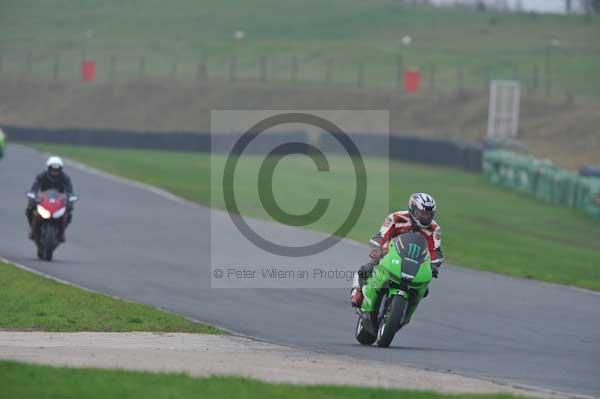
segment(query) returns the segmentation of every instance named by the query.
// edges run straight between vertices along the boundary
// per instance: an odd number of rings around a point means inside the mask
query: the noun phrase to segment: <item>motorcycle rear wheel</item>
[[[355,332],[355,337],[360,344],[364,345],[371,345],[375,342],[377,337],[369,331],[364,322],[368,322],[361,313],[358,318],[357,325]]]

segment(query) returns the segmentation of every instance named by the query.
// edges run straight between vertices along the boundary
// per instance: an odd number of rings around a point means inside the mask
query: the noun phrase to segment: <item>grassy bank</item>
[[[127,399],[178,398],[182,399],[204,397],[214,399],[242,398],[247,399],[258,398],[318,399],[385,398],[394,397],[404,399],[445,399],[456,398],[479,399],[506,399],[515,397],[508,395],[444,395],[439,393],[384,389],[324,386],[305,386],[264,383],[244,378],[228,377],[193,378],[183,374],[157,374],[123,371],[88,369],[73,369],[34,365],[5,361],[0,361],[0,384],[4,395],[9,398],[83,398],[114,398]]]
[[[26,69],[30,50],[31,73],[52,78],[55,73],[77,79],[82,53],[97,61],[99,79],[134,76],[194,78],[198,62],[206,60],[209,78],[227,80],[230,59],[237,57],[236,69],[241,79],[258,79],[260,57],[266,57],[266,80],[291,81],[292,59],[297,61],[297,81],[321,84],[326,78],[326,64],[332,61],[331,78],[334,83],[356,84],[361,64],[366,85],[395,86],[397,57],[402,57],[404,66],[420,68],[428,81],[435,68],[437,88],[455,89],[461,65],[467,86],[480,88],[488,72],[495,79],[518,77],[532,86],[551,86],[555,94],[569,89],[577,93],[600,96],[600,79],[595,72],[599,61],[597,37],[600,33],[600,20],[596,15],[587,20],[578,15],[565,16],[518,13],[481,12],[460,8],[417,7],[394,0],[349,0],[286,2],[274,0],[258,0],[250,3],[240,0],[213,1],[173,0],[166,8],[161,0],[108,0],[60,0],[46,1],[23,0],[3,2],[0,17],[0,46],[6,49],[4,53],[5,73]],[[412,45],[402,46],[402,37],[412,36]],[[234,33],[239,30],[245,31],[244,39],[234,39]]]
[[[0,262],[0,329],[34,330],[60,332],[93,331],[142,331],[207,333],[212,334],[220,332],[212,327],[190,321],[181,316],[161,311],[149,306],[122,300],[118,300],[108,296],[92,293],[27,272],[12,265]],[[19,395],[9,397],[20,397]]]
[[[417,191],[428,191],[437,199],[439,206],[437,219],[443,229],[444,249],[448,261],[463,266],[516,276],[600,290],[600,269],[596,267],[599,251],[596,243],[600,242],[600,226],[577,211],[541,203],[529,197],[489,185],[482,176],[464,173],[460,171],[393,161],[391,165],[391,209],[404,209],[409,193]],[[158,151],[121,150],[37,144],[38,148],[81,161],[103,170],[163,188],[185,198],[207,205],[224,209],[222,195],[214,195],[211,201],[210,172],[210,157],[204,154],[178,153]],[[324,231],[333,231],[332,223],[345,217],[349,198],[354,197],[354,186],[346,183],[352,178],[352,170],[341,161],[330,160],[332,172],[318,173],[311,161],[303,157],[286,157],[277,167],[274,179],[274,190],[279,206],[290,213],[303,213],[310,210],[318,197],[341,201],[339,207],[331,206],[326,215],[307,228]],[[369,181],[369,198],[380,198],[365,209],[349,237],[365,243],[378,228],[388,212],[383,179],[376,176]],[[265,218],[266,214],[257,197],[256,172],[262,162],[261,158],[243,157],[247,160],[236,179],[235,188],[238,203],[243,214]],[[223,168],[225,158],[217,155],[213,160],[216,170]],[[218,191],[218,179],[213,179],[214,188]],[[367,162],[384,162],[378,159]],[[334,163],[342,166],[335,169]]]

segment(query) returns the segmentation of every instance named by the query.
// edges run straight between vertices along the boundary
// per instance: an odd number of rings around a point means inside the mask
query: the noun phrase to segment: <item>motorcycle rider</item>
[[[441,234],[439,225],[433,219],[436,209],[436,203],[431,195],[424,193],[414,193],[409,198],[407,211],[392,212],[385,220],[378,233],[371,238],[369,261],[360,268],[353,281],[351,296],[352,307],[361,307],[363,299],[362,288],[371,274],[373,269],[388,251],[389,242],[395,237],[401,234],[412,231],[421,233],[427,239],[431,262],[432,275],[436,278],[443,260],[441,245]]]
[[[57,156],[50,156],[46,162],[47,170],[37,175],[29,191],[37,197],[37,193],[53,189],[68,196],[73,195],[73,188],[70,177],[63,171],[63,162],[61,158]],[[66,218],[65,225],[60,229],[58,238],[60,242],[65,242],[65,230],[72,220],[73,208],[72,202],[67,201]],[[33,213],[36,206],[35,200],[30,199],[25,213],[27,217],[30,227],[29,238],[33,239],[34,228],[33,223]]]

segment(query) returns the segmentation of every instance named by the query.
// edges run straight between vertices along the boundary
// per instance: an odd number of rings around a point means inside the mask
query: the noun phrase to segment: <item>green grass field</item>
[[[153,307],[89,292],[36,275],[20,269],[12,265],[0,262],[0,330],[5,329],[63,332],[90,331],[110,332],[117,331],[187,332],[213,334],[220,333],[216,328],[192,322],[181,316],[158,310]],[[18,394],[6,397],[20,397]]]
[[[138,75],[141,55],[147,57],[142,72],[147,76],[176,76],[182,79],[193,79],[197,64],[205,55],[210,78],[225,78],[229,75],[228,61],[235,55],[238,61],[237,70],[241,79],[256,79],[259,74],[259,57],[267,57],[267,79],[290,81],[292,57],[298,57],[298,81],[320,83],[325,79],[327,59],[333,62],[333,82],[356,84],[359,64],[364,65],[365,84],[392,87],[396,82],[396,64],[400,55],[406,67],[418,67],[427,77],[435,66],[437,88],[456,88],[459,66],[464,66],[466,85],[479,88],[483,87],[485,67],[491,66],[491,78],[518,77],[532,85],[534,66],[538,67],[540,74],[539,85],[545,85],[546,70],[551,71],[553,91],[562,94],[569,88],[577,94],[600,96],[600,78],[596,71],[600,61],[600,17],[569,16],[480,12],[464,9],[405,5],[399,0],[333,0],[329,1],[231,0],[174,0],[167,3],[157,0],[7,0],[0,5],[0,38],[5,72],[20,70],[27,62],[27,53],[31,51],[32,72],[39,76],[53,77],[57,53],[59,57],[59,74],[76,79],[82,53],[99,62],[99,79],[108,79],[112,55],[118,56],[113,72],[119,77]],[[400,41],[406,34],[413,38],[411,46],[403,46]],[[243,30],[246,38],[239,40],[234,38],[235,30]]]
[[[516,276],[600,290],[600,270],[597,266],[600,237],[600,226],[578,211],[541,203],[529,197],[489,185],[481,175],[468,174],[454,169],[447,169],[393,161],[390,172],[393,180],[391,187],[391,203],[394,210],[404,208],[410,192],[425,191],[430,193],[438,200],[439,210],[436,218],[442,227],[445,254],[449,263]],[[223,197],[215,194],[211,200],[210,171],[210,157],[205,154],[156,151],[122,150],[39,144],[37,148],[81,161],[103,170],[160,187],[188,199],[223,209]],[[342,161],[331,159],[332,171],[327,173],[318,173],[310,160],[304,157],[286,157],[277,167],[274,178],[274,192],[279,205],[290,213],[303,213],[311,209],[318,197],[339,201],[340,207],[331,206],[325,217],[307,228],[330,232],[334,223],[346,217],[348,203],[354,194],[354,186],[347,182],[353,178],[352,170]],[[375,177],[369,181],[368,205],[348,237],[366,243],[378,228],[389,211],[384,179]],[[242,214],[266,218],[266,214],[258,200],[256,173],[262,158],[246,157],[235,182],[235,190]],[[214,156],[215,171],[223,168],[224,156]],[[366,164],[376,166],[384,161],[371,159]],[[220,190],[218,179],[213,179],[213,189]]]
[[[516,397],[509,395],[471,395],[467,394],[455,395],[444,395],[439,393],[384,389],[348,387],[270,384],[248,379],[233,377],[194,378],[183,374],[158,374],[124,371],[89,369],[75,369],[33,365],[9,361],[0,361],[0,384],[4,397],[24,399],[63,398],[81,398],[98,399],[111,398],[130,399],[176,398],[180,399],[195,398],[228,399],[232,398],[245,399],[282,398],[295,399],[370,399],[394,397],[400,399],[449,399],[453,398],[482,399],[507,399]]]

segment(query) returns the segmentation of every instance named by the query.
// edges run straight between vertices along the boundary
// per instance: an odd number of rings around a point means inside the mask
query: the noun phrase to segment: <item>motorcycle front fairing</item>
[[[50,223],[62,228],[64,224],[64,217],[66,213],[68,200],[66,195],[55,190],[49,190],[38,194],[37,196],[31,192],[27,195],[29,199],[35,198],[37,204],[35,210],[34,218],[32,228],[34,232],[34,237],[39,237],[39,230],[42,223]]]
[[[421,245],[417,247],[411,247],[410,237],[399,236],[391,243],[389,252],[382,258],[363,288],[364,300],[360,310],[364,312],[372,312],[377,303],[378,295],[385,291],[388,297],[399,295],[403,296],[410,304],[407,314],[407,321],[411,317],[420,301],[426,293],[428,284],[432,279],[432,275],[428,250]]]

